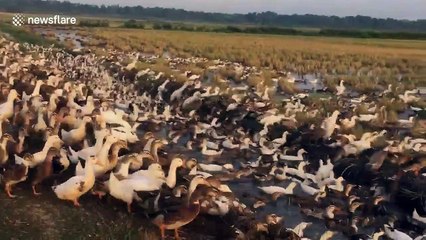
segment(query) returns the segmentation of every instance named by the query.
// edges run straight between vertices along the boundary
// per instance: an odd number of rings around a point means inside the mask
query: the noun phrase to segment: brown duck
[[[52,162],[55,157],[60,157],[60,152],[57,148],[51,147],[48,151],[45,161],[41,164],[36,167],[35,171],[35,175],[31,182],[32,190],[34,195],[42,195],[36,191],[36,186],[43,181],[53,175],[53,167]]]
[[[7,168],[3,174],[2,179],[4,183],[4,187],[5,191],[10,198],[13,198],[17,196],[11,194],[12,188],[12,186],[16,185],[16,184],[26,180],[27,179],[28,169],[31,162],[34,161],[34,156],[31,154],[26,153],[23,158],[18,157],[20,156],[15,155],[15,160],[16,164],[12,165],[11,165]]]
[[[190,184],[188,196],[188,202],[184,202],[175,212],[169,211],[163,214],[158,215],[152,222],[160,228],[161,234],[162,239],[165,239],[165,230],[174,230],[175,234],[175,239],[180,239],[178,231],[179,228],[192,222],[198,215],[200,211],[200,200],[203,196],[200,191],[196,190],[197,186],[201,184],[209,184],[201,177],[196,177],[192,179]]]

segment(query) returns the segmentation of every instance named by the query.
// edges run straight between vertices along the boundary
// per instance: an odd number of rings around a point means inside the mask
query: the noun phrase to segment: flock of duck
[[[283,100],[280,108],[271,100],[268,91],[258,92],[250,88],[238,94],[205,86],[203,77],[186,72],[189,81],[181,83],[149,69],[138,71],[135,64],[143,59],[138,55],[111,51],[109,55],[101,57],[90,53],[70,54],[57,49],[16,43],[2,38],[0,42],[1,63],[0,148],[1,180],[6,194],[13,199],[14,186],[31,183],[34,197],[52,191],[60,199],[80,207],[79,198],[113,198],[129,212],[142,213],[160,229],[161,237],[165,238],[167,230],[174,230],[175,239],[179,238],[179,228],[191,223],[207,222],[202,229],[192,229],[224,239],[376,239],[426,239],[426,138],[413,137],[410,129],[415,122],[424,123],[414,114],[421,110],[410,105],[421,100],[412,90],[399,97],[391,87],[379,95],[363,96],[358,99],[346,97],[343,80],[338,87],[336,96],[322,101],[335,109],[330,115],[309,102],[309,93],[295,95]],[[386,106],[380,105],[378,99],[384,96],[403,100],[407,108],[415,111],[412,118],[390,125],[381,123]],[[286,217],[285,208],[280,202],[296,207],[301,217],[299,223]],[[355,114],[360,103],[370,105],[368,114]],[[351,131],[358,126],[363,126],[364,132],[358,135]],[[319,121],[300,121],[300,114]],[[214,232],[209,232],[209,225],[216,224]],[[312,231],[315,225],[324,226]]]

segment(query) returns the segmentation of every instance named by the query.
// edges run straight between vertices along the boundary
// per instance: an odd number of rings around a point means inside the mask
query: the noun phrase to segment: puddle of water
[[[43,35],[43,34],[54,33],[59,42],[63,43],[68,40],[69,41],[70,40],[73,44],[74,48],[81,48],[83,47],[82,43],[88,39],[84,37],[79,35],[74,31],[72,30],[53,29],[37,28],[33,28],[33,31]]]

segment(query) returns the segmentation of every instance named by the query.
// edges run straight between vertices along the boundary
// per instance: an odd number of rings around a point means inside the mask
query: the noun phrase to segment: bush
[[[130,20],[129,20],[125,22],[124,22],[123,26],[126,28],[136,28],[143,29],[145,28],[144,24],[140,23],[139,24],[136,20],[132,19]]]

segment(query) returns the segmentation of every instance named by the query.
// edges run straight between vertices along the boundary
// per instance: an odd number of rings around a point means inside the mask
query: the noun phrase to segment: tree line
[[[146,8],[141,6],[129,7],[121,7],[117,5],[101,6],[85,4],[80,4],[61,1],[29,0],[0,0],[0,11],[12,12],[51,13],[57,13],[73,15],[120,17],[131,19],[160,20],[185,22],[212,23],[231,25],[254,25],[257,27],[290,28],[312,28],[342,30],[359,30],[376,31],[411,32],[426,32],[426,20],[418,20],[414,21],[391,19],[392,18],[382,19],[363,16],[353,16],[345,17],[310,15],[312,14],[301,15],[283,15],[271,12],[240,14],[211,13],[169,8]]]

